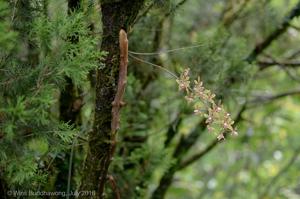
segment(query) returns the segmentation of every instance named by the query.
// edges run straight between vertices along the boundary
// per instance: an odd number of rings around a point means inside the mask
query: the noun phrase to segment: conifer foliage
[[[0,0],[0,198],[42,198],[145,199],[254,198],[299,198],[299,132],[299,80],[300,52],[299,48],[300,34],[300,0],[286,1],[274,0],[188,0]]]
[[[68,15],[64,10],[58,10],[50,16],[43,11],[45,1],[21,1],[0,2],[0,39],[0,122],[0,152],[0,167],[1,179],[12,189],[19,188],[37,190],[46,185],[51,177],[51,162],[63,151],[70,150],[73,139],[81,131],[67,122],[59,121],[57,112],[59,92],[65,87],[65,75],[72,80],[76,86],[81,87],[88,85],[88,73],[96,68],[103,55],[97,48],[98,38],[91,35],[89,25],[83,12],[74,12]],[[75,43],[69,39],[75,36],[79,41]]]

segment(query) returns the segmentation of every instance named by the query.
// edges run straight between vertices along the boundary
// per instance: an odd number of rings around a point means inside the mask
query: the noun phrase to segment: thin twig
[[[57,153],[56,153],[49,163],[46,170],[49,170],[52,164],[56,158],[57,157]]]
[[[164,18],[168,17],[177,10],[183,5],[185,5],[183,4],[187,2],[187,0],[183,0],[176,5],[175,6],[174,8],[169,11],[169,12],[165,14]]]
[[[265,53],[263,53],[267,58],[271,59],[272,62],[277,63],[277,64],[280,68],[286,72],[286,73],[291,79],[296,81],[299,82],[300,82],[300,79],[289,70],[289,68],[294,69],[299,66],[294,64],[292,65],[283,65],[284,63],[278,61],[270,55]],[[270,66],[264,66],[266,67],[261,67],[260,70],[261,70],[265,69]]]
[[[293,95],[297,95],[300,94],[300,89],[294,89],[296,90],[292,90],[277,94],[273,95],[263,96],[259,96],[254,99],[250,101],[249,102],[249,106],[248,104],[247,108],[258,107],[256,106],[261,105],[281,98]]]
[[[177,75],[163,67],[159,65],[154,64],[145,60],[139,58],[130,54],[129,53],[130,58],[131,56],[132,58],[137,60],[143,63],[145,63],[160,69],[166,72],[172,76],[173,77],[177,79],[179,78]]]
[[[14,5],[13,11],[11,19],[11,22],[13,22],[15,16],[16,8],[18,0],[15,0]]]
[[[200,45],[187,46],[173,49],[167,50],[163,50],[159,52],[145,52],[147,53],[139,52],[129,51],[130,54],[139,55],[147,56],[156,55],[160,55],[162,54],[174,52],[188,49],[197,48],[204,46],[206,44],[198,44]]]
[[[279,65],[284,67],[288,67],[293,68],[300,67],[300,62],[298,61],[290,62],[270,61],[258,61],[257,63],[259,66],[260,70],[263,70],[269,67]]]
[[[149,11],[151,10],[154,5],[154,2],[152,2],[145,10],[142,14],[138,15],[138,16],[134,22],[133,25],[137,24],[139,20],[146,16]]]
[[[287,56],[286,55],[286,59],[290,60],[296,58],[300,53],[300,49],[297,49],[297,50],[293,52]]]
[[[127,36],[126,32],[122,29],[121,28],[119,36],[120,52],[120,59],[119,76],[117,90],[114,100],[112,104],[112,121],[111,125],[112,133],[114,136],[119,127],[119,115],[120,109],[124,104],[123,99],[123,95],[124,95],[127,78],[128,55],[128,43]]]
[[[75,145],[77,138],[76,136],[73,141],[71,149],[69,162],[68,175],[67,190],[67,194],[66,198],[69,199],[70,196],[69,196],[71,184],[72,168],[73,161],[73,157]]]
[[[229,16],[227,17],[225,12],[225,14],[223,19],[223,23],[225,27],[229,28],[234,22],[235,20],[236,22],[237,18],[238,20],[240,15],[246,7],[247,5],[250,1],[251,0],[245,0],[239,5],[238,9]],[[232,10],[231,8],[230,10]]]
[[[117,184],[113,176],[112,175],[108,175],[107,178],[110,183],[112,189],[115,194],[115,199],[121,199],[120,192],[117,186]]]

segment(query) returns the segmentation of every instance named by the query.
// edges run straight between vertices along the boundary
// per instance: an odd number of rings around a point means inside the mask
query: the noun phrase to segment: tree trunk
[[[85,198],[104,198],[104,185],[106,181],[109,164],[111,160],[111,150],[113,143],[113,139],[111,126],[112,120],[112,103],[116,94],[119,71],[120,58],[119,39],[119,32],[122,28],[126,31],[130,28],[143,4],[143,0],[123,0],[121,1],[102,1],[101,4],[102,18],[103,34],[103,38],[101,46],[101,51],[105,51],[108,53],[104,62],[106,67],[98,69],[97,73],[96,88],[96,99],[93,131],[89,134],[89,147],[88,152],[83,170],[83,175],[80,190],[83,191],[96,191],[96,196],[85,196]]]

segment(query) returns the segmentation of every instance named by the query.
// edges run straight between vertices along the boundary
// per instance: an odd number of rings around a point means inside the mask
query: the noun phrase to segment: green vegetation
[[[300,136],[298,132],[300,128],[300,89],[299,85],[300,47],[300,0],[130,0],[0,0],[0,198],[57,198],[200,199],[241,199],[293,199],[300,198]],[[127,33],[129,45],[127,76],[118,75],[126,61],[126,49],[118,46],[125,41],[119,35],[121,28]],[[115,119],[120,110],[120,128],[114,131]],[[119,92],[121,83],[126,83],[124,97]],[[122,99],[115,99],[119,93]]]

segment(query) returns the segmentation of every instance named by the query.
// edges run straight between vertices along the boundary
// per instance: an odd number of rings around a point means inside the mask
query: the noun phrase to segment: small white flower
[[[225,138],[223,133],[219,134],[217,137],[218,141],[224,140]]]
[[[228,127],[228,124],[225,122],[224,121],[223,126],[225,129]]]
[[[232,132],[233,137],[234,136],[238,136],[238,132],[235,130],[233,131]]]
[[[201,114],[201,110],[197,109],[195,109],[194,112],[194,114],[198,115]]]

